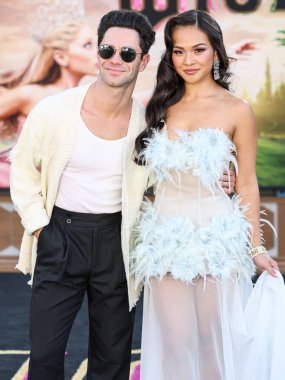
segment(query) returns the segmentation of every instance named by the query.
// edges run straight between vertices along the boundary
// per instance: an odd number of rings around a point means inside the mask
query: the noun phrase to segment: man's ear
[[[65,51],[61,50],[55,50],[53,56],[53,57],[55,61],[59,66],[66,67],[68,66],[68,57]]]
[[[146,67],[150,59],[150,55],[149,54],[145,54],[142,59],[140,64],[140,68],[139,70],[140,72],[144,71],[144,70]]]

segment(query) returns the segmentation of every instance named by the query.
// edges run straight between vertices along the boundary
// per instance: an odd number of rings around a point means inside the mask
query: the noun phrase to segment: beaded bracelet
[[[263,246],[259,246],[255,247],[249,250],[249,255],[250,255],[252,259],[257,256],[261,254],[266,254],[267,252],[266,248]]]

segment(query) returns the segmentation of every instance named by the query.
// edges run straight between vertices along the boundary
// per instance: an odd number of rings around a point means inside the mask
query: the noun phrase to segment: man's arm
[[[31,234],[49,223],[49,218],[44,207],[41,185],[41,174],[40,170],[41,162],[41,156],[43,140],[43,132],[45,125],[45,119],[42,108],[39,104],[30,114],[26,120],[22,132],[16,145],[13,149],[10,156],[11,162],[11,181],[10,185],[11,191],[11,195],[15,208],[21,217],[21,221],[26,231]]]

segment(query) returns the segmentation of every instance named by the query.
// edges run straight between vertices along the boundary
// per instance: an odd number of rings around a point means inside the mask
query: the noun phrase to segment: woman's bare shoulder
[[[244,99],[234,94],[228,94],[228,100],[227,111],[229,116],[234,124],[235,136],[238,131],[238,134],[251,133],[255,133],[256,127],[256,120],[254,112],[250,104]]]
[[[232,111],[237,111],[235,112],[240,113],[243,115],[248,115],[253,113],[252,107],[250,105],[246,100],[241,97],[234,94],[230,92],[227,92],[224,96],[226,101],[228,104],[232,109]]]

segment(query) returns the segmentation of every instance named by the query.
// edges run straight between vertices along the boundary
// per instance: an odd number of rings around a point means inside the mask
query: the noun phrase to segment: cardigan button
[[[68,224],[72,223],[72,220],[71,219],[67,219],[66,221]]]

